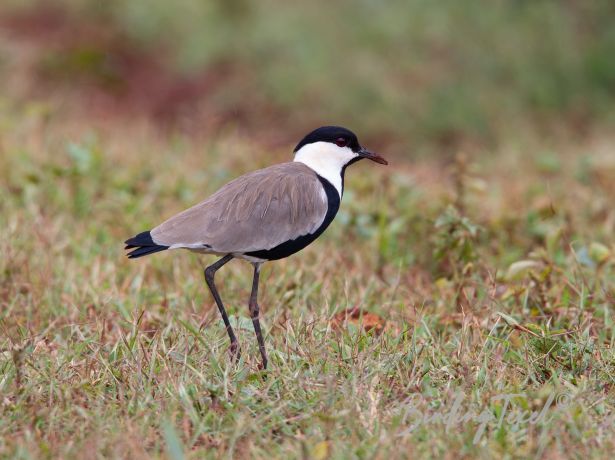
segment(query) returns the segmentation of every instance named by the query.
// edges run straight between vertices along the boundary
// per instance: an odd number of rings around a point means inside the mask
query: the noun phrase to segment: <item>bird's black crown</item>
[[[349,147],[352,151],[357,152],[361,149],[361,147],[355,134],[347,128],[336,126],[324,126],[319,128],[318,128],[308,134],[298,143],[293,152],[296,152],[305,145],[317,142],[328,142],[333,143],[341,147]]]

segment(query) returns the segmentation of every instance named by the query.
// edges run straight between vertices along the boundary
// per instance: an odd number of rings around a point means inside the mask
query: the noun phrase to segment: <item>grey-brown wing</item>
[[[295,162],[281,164],[249,173],[234,180],[224,186],[208,199],[171,218],[151,231],[152,238],[158,244],[174,247],[186,247],[220,253],[239,253],[270,249],[282,243],[316,231],[324,220],[327,210],[327,199],[322,185],[316,174],[304,164]]]

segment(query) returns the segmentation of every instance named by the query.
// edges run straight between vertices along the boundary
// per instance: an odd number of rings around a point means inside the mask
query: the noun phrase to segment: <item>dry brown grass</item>
[[[455,456],[606,456],[612,448],[613,340],[613,189],[607,143],[559,150],[515,147],[487,157],[470,155],[460,181],[454,181],[456,165],[394,158],[388,170],[362,164],[350,169],[346,194],[338,220],[322,239],[301,254],[265,268],[261,301],[272,368],[266,373],[256,371],[258,356],[247,314],[248,266],[236,261],[219,273],[220,284],[245,352],[237,367],[228,362],[227,338],[203,284],[200,258],[182,253],[161,254],[134,262],[123,258],[122,239],[197,201],[236,174],[285,158],[287,151],[261,152],[230,131],[206,142],[180,137],[164,139],[144,123],[88,125],[55,111],[28,106],[2,118],[0,273],[2,373],[2,453],[15,457],[125,457],[226,455],[342,457]],[[573,404],[550,407],[548,420],[536,425],[490,424],[478,443],[472,443],[479,423],[467,423],[447,429],[445,423],[425,422],[409,433],[417,412],[448,411],[458,392],[465,394],[464,409],[498,414],[502,406],[491,398],[504,393],[521,393],[514,408],[539,410],[552,394],[572,396]],[[334,328],[331,321],[344,309],[358,307],[388,322],[381,334],[362,332],[361,323],[350,321]],[[533,270],[506,277],[511,262],[534,260]],[[463,193],[464,218],[449,207]]]
[[[227,336],[203,281],[202,266],[212,260],[181,252],[164,253],[133,262],[123,257],[123,240],[205,197],[237,174],[288,159],[295,138],[287,131],[261,137],[228,120],[203,127],[203,132],[163,130],[158,122],[132,111],[93,109],[79,91],[33,91],[37,49],[0,38],[0,49],[10,51],[9,67],[0,67],[4,85],[0,98],[0,456],[11,458],[196,458],[207,457],[304,458],[563,458],[610,458],[613,448],[615,260],[615,167],[611,134],[572,142],[564,135],[537,143],[522,136],[493,151],[475,147],[447,152],[446,159],[409,155],[405,140],[397,138],[390,168],[359,164],[348,170],[346,193],[337,220],[317,242],[296,256],[264,266],[261,291],[264,330],[271,360],[268,372],[257,371],[259,357],[248,313],[250,266],[236,260],[219,272],[218,281],[244,351],[237,366],[229,362]],[[490,421],[476,440],[481,422],[446,419],[460,393],[464,398],[460,411],[499,417],[505,410],[526,420]],[[532,425],[527,411],[541,411],[547,404],[546,417]],[[497,396],[519,393],[508,408]],[[366,333],[366,322],[383,326]]]

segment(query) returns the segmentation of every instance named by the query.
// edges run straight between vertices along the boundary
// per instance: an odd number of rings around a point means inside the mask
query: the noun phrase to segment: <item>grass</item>
[[[615,320],[615,163],[613,159],[613,53],[612,2],[437,2],[390,2],[389,7],[328,5],[287,6],[277,2],[168,2],[67,0],[50,5],[12,0],[0,7],[0,327],[0,457],[9,458],[495,458],[611,458],[615,442]],[[391,160],[388,168],[362,162],[349,169],[342,207],[334,223],[316,243],[291,258],[263,266],[260,297],[270,370],[258,371],[259,355],[248,312],[251,266],[234,260],[218,272],[217,280],[243,350],[241,362],[230,363],[226,333],[203,279],[203,267],[216,259],[175,251],[133,261],[125,259],[122,241],[204,198],[238,174],[288,159],[297,137],[316,125],[333,121],[356,129],[364,143]]]
[[[220,271],[217,278],[243,348],[242,360],[235,366],[229,361],[227,336],[203,281],[202,266],[214,260],[174,251],[131,262],[124,258],[121,241],[202,198],[235,175],[288,157],[291,144],[268,155],[229,131],[205,142],[184,137],[164,138],[145,123],[93,124],[85,135],[82,120],[27,107],[15,108],[1,120],[0,167],[0,453],[11,458],[155,457],[360,458],[413,457],[608,458],[613,449],[614,341],[613,311],[615,291],[612,139],[575,146],[515,145],[489,155],[460,155],[455,162],[393,158],[388,169],[362,163],[348,170],[347,190],[338,219],[318,242],[292,258],[264,266],[260,301],[271,367],[266,373],[257,370],[259,356],[247,311],[251,266],[236,260]],[[365,331],[360,320],[340,321],[340,313],[354,306],[386,323],[381,333]],[[441,419],[462,395],[460,413],[485,414],[460,424]],[[540,411],[547,404],[546,416],[531,424],[525,411]],[[486,416],[498,418],[504,411],[514,414],[499,426]],[[507,407],[497,396],[520,393]]]

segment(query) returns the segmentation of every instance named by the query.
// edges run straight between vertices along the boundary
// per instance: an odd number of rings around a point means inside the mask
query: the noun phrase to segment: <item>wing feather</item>
[[[169,219],[151,231],[152,237],[156,243],[174,247],[205,248],[204,250],[219,253],[240,253],[270,249],[282,243],[316,231],[324,220],[327,210],[327,201],[320,182],[315,172],[302,163],[293,162],[280,164],[244,175],[228,183],[206,200]]]

